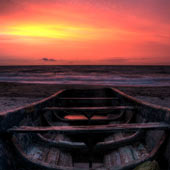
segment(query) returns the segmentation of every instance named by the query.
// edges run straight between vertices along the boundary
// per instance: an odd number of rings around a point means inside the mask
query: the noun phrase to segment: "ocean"
[[[102,85],[125,86],[170,86],[170,66],[105,66],[77,66],[73,66],[68,66],[0,66],[0,82],[15,82],[20,83],[53,84],[79,84],[98,85]]]

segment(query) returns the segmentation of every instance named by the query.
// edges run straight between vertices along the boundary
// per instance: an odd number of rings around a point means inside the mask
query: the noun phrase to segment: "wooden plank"
[[[118,124],[100,125],[78,126],[59,126],[41,127],[23,126],[10,128],[5,132],[12,133],[39,133],[50,132],[61,133],[76,134],[80,134],[99,133],[108,133],[122,131],[134,131],[142,129],[143,130],[170,130],[170,125],[165,123],[153,122],[155,123],[142,123],[124,124]]]
[[[48,107],[44,108],[44,110],[55,111],[59,110],[70,111],[97,111],[95,110],[103,111],[107,111],[111,110],[109,111],[118,110],[131,110],[136,108],[132,106],[108,106],[106,107]]]
[[[60,97],[57,99],[62,100],[119,100],[119,98],[115,97]]]

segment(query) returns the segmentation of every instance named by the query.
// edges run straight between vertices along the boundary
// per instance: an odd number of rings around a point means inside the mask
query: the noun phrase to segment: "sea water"
[[[30,83],[53,84],[83,84],[98,85],[133,86],[170,86],[170,66],[107,66],[109,65],[101,66],[73,66],[68,66],[0,66],[0,82],[7,82]]]

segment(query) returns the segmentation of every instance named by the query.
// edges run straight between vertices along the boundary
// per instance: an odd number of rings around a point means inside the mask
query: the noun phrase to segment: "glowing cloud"
[[[13,27],[10,28],[10,30],[2,33],[3,34],[18,36],[35,37],[45,38],[64,39],[90,39],[95,38],[96,34],[95,33],[95,29],[91,28],[79,27],[78,26],[76,27],[65,25],[38,25],[34,24],[36,25],[21,25]],[[90,33],[90,37],[85,36]]]

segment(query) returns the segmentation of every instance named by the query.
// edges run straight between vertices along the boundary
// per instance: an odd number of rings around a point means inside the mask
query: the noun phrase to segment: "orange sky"
[[[136,0],[49,0],[0,0],[0,65],[9,65],[56,64],[113,64],[126,65],[137,64],[141,65],[146,64],[170,64],[170,5],[170,0],[144,0],[140,1]]]

